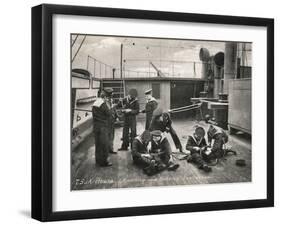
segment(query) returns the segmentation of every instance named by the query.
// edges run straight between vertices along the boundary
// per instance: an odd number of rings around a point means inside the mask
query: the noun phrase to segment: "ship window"
[[[152,83],[152,94],[154,98],[159,99],[160,99],[160,83]]]

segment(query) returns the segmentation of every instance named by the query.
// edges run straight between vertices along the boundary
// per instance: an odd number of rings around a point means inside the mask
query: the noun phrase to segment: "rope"
[[[83,44],[85,40],[87,35],[84,35],[84,37],[81,43],[80,44],[80,45],[73,58],[72,61],[72,63],[75,59]]]
[[[175,111],[187,108],[197,107],[195,106],[200,107],[201,106],[201,102],[200,104],[195,104],[181,107],[172,109],[169,111]]]
[[[72,48],[75,43],[78,37],[78,36],[77,34],[73,42],[72,43],[72,44],[71,46]]]
[[[198,109],[201,107],[201,102],[200,104],[196,104],[182,107],[173,109],[172,109],[168,112],[172,113],[175,113],[187,111],[191,110]]]
[[[195,107],[197,108],[184,109],[176,111],[172,111],[169,113],[178,113],[191,110],[199,109],[199,107]]]

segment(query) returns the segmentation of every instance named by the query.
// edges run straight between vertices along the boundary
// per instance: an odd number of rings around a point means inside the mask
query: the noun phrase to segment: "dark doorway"
[[[204,81],[175,81],[171,82],[171,109],[172,109],[189,105],[193,104],[192,103],[190,99],[190,98],[195,97],[199,97],[199,93],[203,90],[204,86]],[[174,118],[181,118],[194,117],[196,113],[196,110],[192,110],[190,111],[186,111],[172,114],[173,119]]]
[[[152,83],[152,93],[154,98],[159,99],[160,99],[160,83]]]

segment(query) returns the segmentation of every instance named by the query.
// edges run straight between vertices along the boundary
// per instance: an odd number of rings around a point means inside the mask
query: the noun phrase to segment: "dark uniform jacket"
[[[116,106],[114,106],[111,102],[110,100],[110,102],[108,101],[107,103],[110,108],[109,107],[110,112],[109,125],[111,127],[113,127],[116,120],[117,119]]]
[[[110,119],[111,115],[112,112],[111,112],[110,108],[102,98],[97,98],[97,99],[94,103],[92,109],[92,113],[94,126],[98,125],[99,126],[105,126],[105,127],[109,126],[109,124],[108,120]]]
[[[221,158],[224,154],[223,145],[228,142],[228,136],[224,130],[219,127],[213,125],[211,125],[207,132],[209,145],[210,144],[211,144],[212,152],[212,158]]]
[[[98,98],[94,103],[92,108],[93,122],[93,128],[95,143],[95,159],[97,164],[101,166],[105,166],[108,165],[109,143],[109,120],[111,116],[111,113],[109,104],[105,102],[105,100],[101,98]]]
[[[144,109],[143,113],[146,113],[146,122],[145,129],[149,129],[150,124],[152,119],[153,113],[153,111],[157,108],[158,104],[155,98],[152,97],[146,104],[145,107],[145,111]]]
[[[137,136],[133,141],[132,146],[132,155],[133,159],[141,158],[141,154],[147,154],[148,152],[147,145],[144,144],[141,138],[141,136]]]
[[[206,140],[205,138],[201,138],[199,141],[197,140],[196,139],[194,136],[188,136],[188,138],[186,146],[186,150],[188,150],[192,152],[198,151],[195,149],[198,148],[202,148],[207,146]]]
[[[188,138],[186,146],[186,150],[189,150],[191,153],[191,158],[189,158],[189,162],[191,162],[195,163],[198,167],[199,168],[203,167],[205,163],[204,160],[209,160],[210,156],[209,156],[205,153],[206,149],[199,150],[195,150],[198,148],[202,148],[207,147],[206,139],[204,137],[199,140],[198,140],[193,136],[188,136]]]
[[[162,136],[161,140],[158,142],[157,143],[152,140],[151,145],[151,149],[150,153],[154,156],[154,159],[158,162],[160,161],[166,165],[168,165],[170,160],[171,152],[171,147],[168,141],[168,139],[164,136]]]
[[[182,150],[182,146],[178,136],[177,136],[176,132],[173,128],[172,126],[172,122],[169,114],[168,113],[164,113],[162,114],[163,118],[163,121],[160,121],[159,118],[160,118],[159,116],[153,117],[149,128],[150,131],[157,130],[161,130],[159,131],[170,133],[173,140],[175,144],[176,148],[180,149],[181,152]]]
[[[217,140],[222,139],[223,144],[228,142],[228,136],[224,130],[222,128],[212,125],[212,128],[211,125],[207,132],[208,140],[209,143],[211,143],[212,139]]]
[[[125,119],[130,119],[135,118],[135,117],[139,112],[139,103],[137,98],[134,98],[130,99],[127,97],[125,97],[125,98],[121,100],[118,104],[118,107],[122,107],[124,109],[131,109],[132,111],[128,113],[125,113]]]
[[[167,138],[164,135],[158,143],[157,141],[157,143],[152,140],[151,147],[151,153],[161,153],[169,155],[171,154],[171,147],[169,143]]]

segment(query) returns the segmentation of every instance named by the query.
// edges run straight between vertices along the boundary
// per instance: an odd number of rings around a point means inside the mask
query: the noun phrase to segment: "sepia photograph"
[[[184,12],[154,10],[121,8],[42,4],[32,8],[32,202],[31,213],[33,218],[42,221],[49,221],[151,215],[270,207],[274,206],[274,36],[274,19],[257,17],[224,15],[215,9],[213,14],[190,13]]]
[[[231,183],[248,183],[252,181],[251,109],[252,89],[252,43],[215,40],[205,40],[139,37],[112,36],[89,34],[71,34],[69,47],[71,54],[71,85],[70,89],[71,95],[71,191],[81,190],[131,188],[165,186],[199,185]]]

